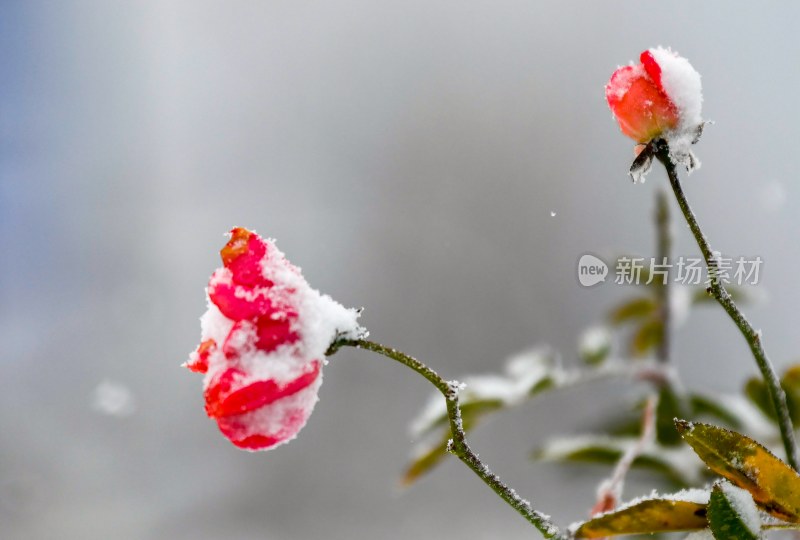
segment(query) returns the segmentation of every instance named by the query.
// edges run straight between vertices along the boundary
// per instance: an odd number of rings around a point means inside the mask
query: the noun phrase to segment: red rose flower
[[[606,98],[614,116],[618,122],[623,133],[638,143],[646,143],[656,138],[674,139],[688,131],[695,131],[702,122],[700,115],[702,100],[700,76],[687,60],[667,49],[657,48],[641,52],[640,63],[620,67],[614,73],[605,88]]]
[[[236,446],[249,450],[266,450],[292,439],[305,424],[314,407],[321,382],[325,351],[338,336],[357,338],[364,333],[357,323],[358,312],[344,307],[310,287],[298,269],[289,263],[273,243],[243,228],[233,228],[230,240],[221,251],[223,266],[212,274],[207,291],[210,306],[202,319],[202,342],[184,366],[205,375],[204,386],[205,409],[208,416],[216,420],[221,431]]]

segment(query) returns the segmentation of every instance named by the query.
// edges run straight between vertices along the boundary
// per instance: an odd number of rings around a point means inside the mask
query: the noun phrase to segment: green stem
[[[445,398],[452,438],[448,446],[448,451],[456,456],[487,484],[495,493],[541,532],[546,539],[563,539],[559,528],[552,523],[549,516],[533,509],[530,503],[505,484],[485,465],[468,445],[462,423],[457,383],[447,381],[420,361],[399,351],[374,342],[363,340],[337,340],[326,353],[331,356],[343,346],[348,346],[372,351],[403,364],[421,375],[437,388]]]
[[[749,345],[766,385],[773,406],[777,414],[780,431],[788,462],[795,470],[799,470],[796,441],[784,391],[781,386],[777,375],[763,347],[761,333],[755,329],[736,305],[730,294],[723,285],[716,271],[718,264],[717,258],[700,227],[694,214],[685,196],[677,174],[676,167],[671,161],[667,144],[663,141],[656,141],[655,146],[655,155],[665,167],[675,197],[705,260],[709,272],[710,284],[707,290],[723,308],[736,325]]]
[[[659,316],[662,324],[660,341],[656,354],[657,360],[662,363],[668,363],[670,355],[671,318],[670,282],[669,274],[672,240],[668,202],[666,193],[662,190],[658,190],[656,200],[655,218],[657,233],[657,262],[664,265],[665,273],[661,283],[656,284],[656,293],[658,301]]]

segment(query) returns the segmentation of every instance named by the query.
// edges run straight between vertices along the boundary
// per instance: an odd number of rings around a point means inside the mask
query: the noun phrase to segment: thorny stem
[[[736,305],[731,296],[721,281],[716,271],[718,267],[718,257],[711,248],[683,192],[674,163],[670,160],[668,144],[664,141],[655,141],[655,155],[664,166],[677,201],[704,258],[709,272],[710,284],[707,290],[723,308],[736,325],[749,345],[767,387],[771,402],[777,413],[780,431],[788,462],[791,467],[798,471],[798,460],[796,443],[785,395],[775,371],[763,347],[761,333],[755,329]]]
[[[501,498],[541,532],[545,539],[561,539],[565,538],[547,515],[533,509],[530,503],[505,484],[482,462],[477,454],[471,449],[466,440],[466,434],[463,428],[458,393],[458,383],[446,381],[434,371],[418,360],[399,351],[368,340],[342,340],[335,341],[326,354],[331,355],[344,345],[368,350],[383,355],[412,369],[433,384],[445,398],[452,438],[448,446],[448,451],[457,457],[477,475]]]

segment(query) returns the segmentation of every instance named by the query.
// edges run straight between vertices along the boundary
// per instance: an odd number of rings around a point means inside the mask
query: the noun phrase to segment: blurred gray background
[[[796,314],[800,188],[795,180],[800,66],[799,5],[738,2],[417,1],[20,1],[4,0],[0,5],[2,80],[0,87],[0,262],[0,537],[14,539],[436,539],[457,534],[469,539],[530,538],[535,532],[454,459],[408,491],[398,488],[398,477],[412,444],[406,427],[430,392],[424,380],[380,357],[344,350],[328,366],[318,408],[298,440],[271,453],[249,454],[233,448],[202,413],[201,378],[178,367],[197,343],[206,281],[216,265],[226,229],[241,224],[273,237],[313,285],[347,305],[367,307],[362,319],[375,339],[413,353],[450,377],[499,370],[509,354],[545,342],[559,349],[567,365],[576,364],[576,335],[632,290],[608,285],[583,290],[575,278],[575,263],[582,252],[652,254],[651,214],[655,189],[666,182],[660,170],[636,187],[626,177],[633,145],[620,134],[604,102],[603,86],[614,69],[652,45],[671,45],[703,74],[706,117],[716,121],[696,149],[705,166],[684,185],[716,249],[764,258],[762,290],[769,300],[746,310],[763,332],[768,350],[781,367],[799,356]],[[526,453],[549,435],[590,430],[607,412],[626,405],[626,386],[603,385],[554,394],[499,417],[473,434],[473,445],[498,473],[562,524],[584,517],[604,470],[529,463]],[[721,311],[709,307],[676,333],[675,358],[690,387],[734,391],[756,370],[742,340]],[[675,251],[692,256],[697,250],[681,223]],[[648,488],[631,484],[627,496]]]

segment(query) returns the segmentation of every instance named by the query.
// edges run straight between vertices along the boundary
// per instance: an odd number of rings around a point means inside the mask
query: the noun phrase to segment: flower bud
[[[697,131],[702,124],[701,114],[702,98],[700,75],[687,60],[670,50],[659,47],[642,52],[639,64],[632,64],[618,68],[613,74],[605,89],[606,97],[612,112],[624,134],[642,144],[658,138],[663,138],[668,141],[677,141],[685,136],[689,137],[688,145],[694,141]]]

